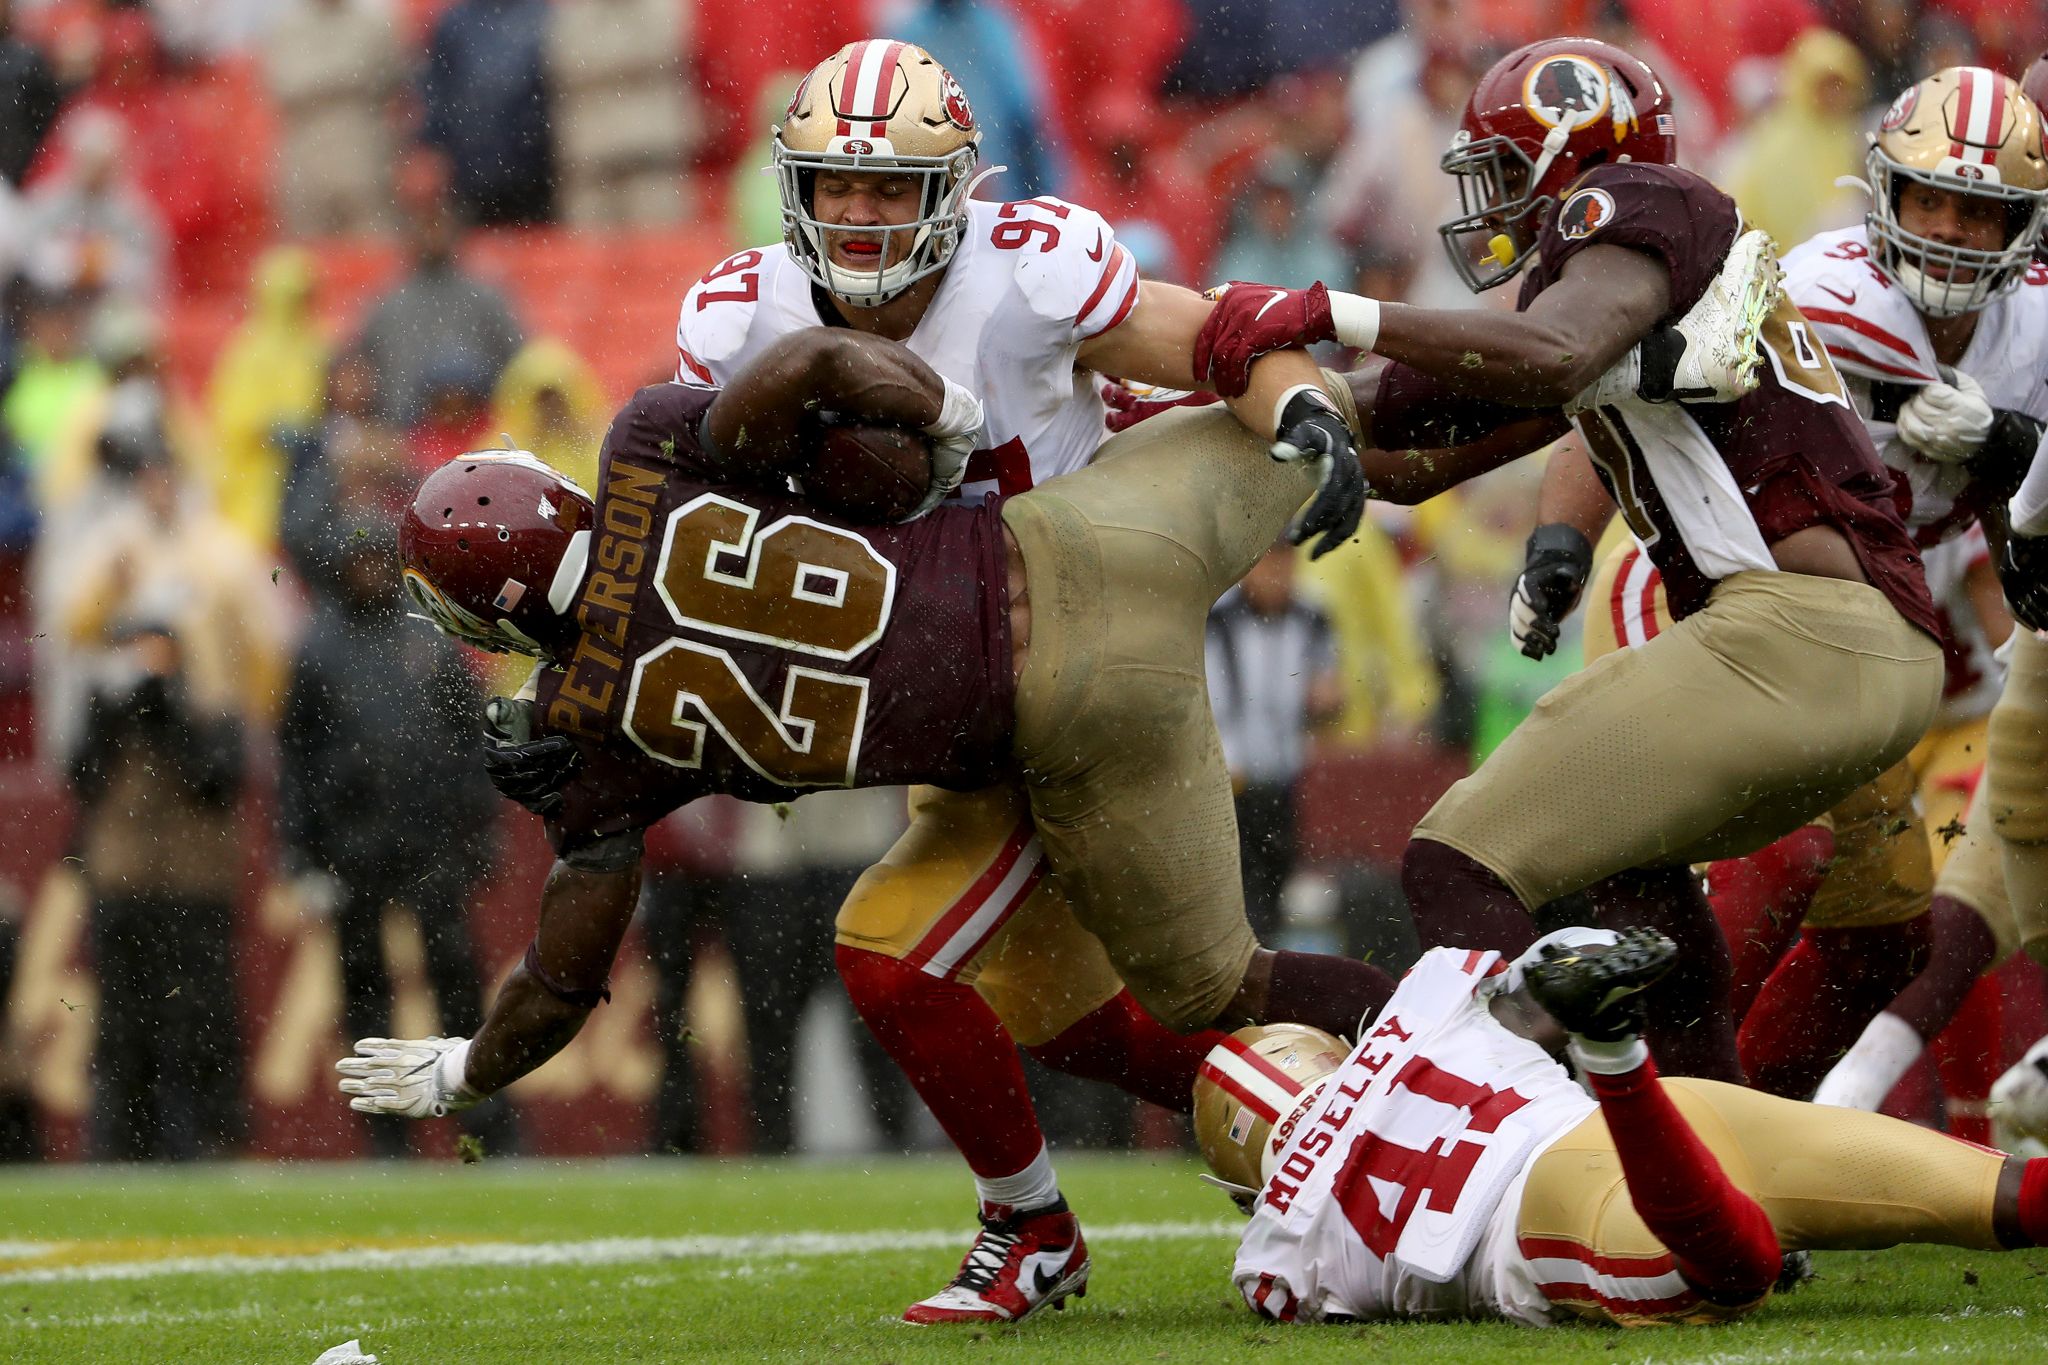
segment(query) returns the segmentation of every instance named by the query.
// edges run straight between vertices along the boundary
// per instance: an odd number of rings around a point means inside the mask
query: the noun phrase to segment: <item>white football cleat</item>
[[[1758,228],[1739,235],[1716,275],[1694,307],[1673,326],[1685,342],[1672,382],[1672,398],[1693,402],[1732,402],[1752,392],[1760,382],[1758,371],[1764,359],[1761,330],[1782,296],[1782,272],[1771,236]]]
[[[2048,1139],[2048,1037],[2035,1043],[2020,1061],[2007,1070],[1994,1084],[1989,1095],[1992,1117],[2013,1135],[2039,1140]]]
[[[944,1290],[907,1308],[902,1320],[914,1324],[1020,1322],[1044,1308],[1063,1309],[1067,1297],[1085,1297],[1090,1261],[1077,1221],[1062,1198],[1049,1207],[1025,1213],[1004,1206],[984,1205],[980,1214],[982,1229],[964,1258],[959,1273]]]

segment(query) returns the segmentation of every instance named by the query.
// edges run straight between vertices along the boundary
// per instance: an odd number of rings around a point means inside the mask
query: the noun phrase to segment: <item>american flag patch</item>
[[[525,585],[509,578],[502,587],[493,604],[496,609],[502,611],[513,611],[522,599],[526,590]]]
[[[1675,136],[1675,118],[1669,113],[1660,113],[1655,116],[1656,131],[1659,136]]]
[[[1251,1130],[1253,1117],[1247,1107],[1239,1106],[1228,1131],[1229,1141],[1240,1146],[1248,1137]]]

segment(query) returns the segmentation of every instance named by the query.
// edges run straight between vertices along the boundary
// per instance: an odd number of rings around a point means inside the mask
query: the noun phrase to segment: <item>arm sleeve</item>
[[[730,380],[752,326],[762,289],[764,252],[757,249],[738,253],[712,267],[686,293],[680,307],[676,335],[678,363],[674,378],[677,383],[714,388]]]
[[[1692,308],[1712,281],[1735,238],[1740,220],[1733,200],[1703,178],[1674,166],[1615,164],[1593,168],[1566,197],[1538,241],[1548,277],[1559,278],[1567,260],[1585,247],[1598,244],[1625,246],[1656,257],[1671,275],[1669,318],[1681,317]]]
[[[1139,274],[1133,256],[1116,238],[1110,223],[1091,210],[1049,196],[1002,205],[987,242],[1001,255],[1014,254],[1015,283],[1035,315],[1053,325],[1067,345],[1077,345],[1118,326],[1138,303]]]

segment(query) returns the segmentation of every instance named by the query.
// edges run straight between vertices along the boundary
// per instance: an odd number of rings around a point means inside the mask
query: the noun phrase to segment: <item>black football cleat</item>
[[[1616,944],[1570,948],[1546,947],[1544,960],[1526,968],[1523,976],[1531,995],[1569,1032],[1594,1041],[1614,1042],[1642,1032],[1641,993],[1674,966],[1679,951],[1671,939],[1652,929],[1634,929],[1623,932]]]

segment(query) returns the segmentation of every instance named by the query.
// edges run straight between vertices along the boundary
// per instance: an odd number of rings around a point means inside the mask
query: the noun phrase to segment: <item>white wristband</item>
[[[973,392],[941,375],[944,392],[941,411],[937,419],[925,428],[926,432],[935,438],[944,439],[970,435],[979,429],[984,421],[982,405]]]
[[[474,1103],[483,1098],[480,1092],[468,1084],[466,1077],[466,1065],[473,1040],[464,1040],[459,1046],[449,1050],[438,1059],[436,1066],[436,1081],[441,1089],[456,1100],[467,1104]]]
[[[1362,352],[1371,352],[1376,344],[1381,324],[1381,303],[1376,299],[1340,291],[1329,291],[1329,298],[1333,331],[1337,342]]]

